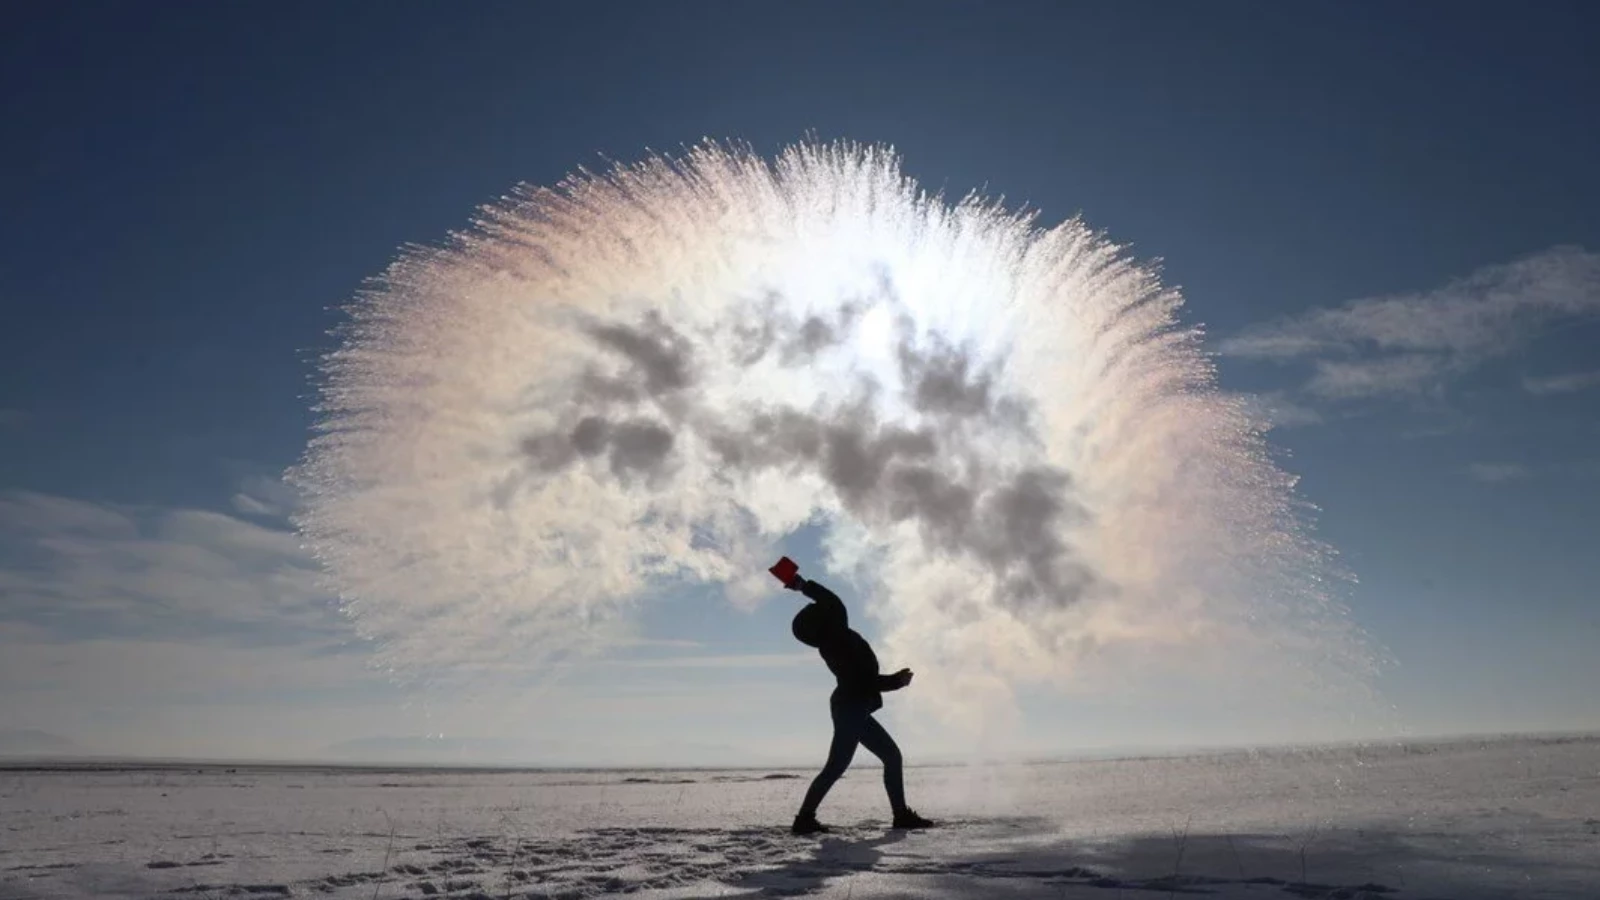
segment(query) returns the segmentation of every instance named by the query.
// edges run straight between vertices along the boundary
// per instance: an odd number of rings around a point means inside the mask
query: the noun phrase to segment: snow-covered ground
[[[837,831],[817,838],[792,838],[786,829],[809,772],[514,772],[228,767],[0,770],[0,897],[350,897],[714,897],[718,896],[1131,898],[1200,895],[1212,897],[1559,898],[1600,898],[1600,738],[1503,740],[995,767],[914,768],[907,773],[912,803],[945,826],[928,832],[891,832],[877,768],[857,767],[834,790],[821,814]]]

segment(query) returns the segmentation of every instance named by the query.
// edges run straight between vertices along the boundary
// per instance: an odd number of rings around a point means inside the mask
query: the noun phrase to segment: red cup
[[[785,555],[776,564],[768,569],[776,578],[786,586],[798,576],[799,568],[797,564]]]

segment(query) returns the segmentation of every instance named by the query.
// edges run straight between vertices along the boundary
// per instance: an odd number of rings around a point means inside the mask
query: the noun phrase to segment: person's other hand
[[[898,687],[903,688],[909,685],[912,681],[913,673],[908,668],[904,668],[894,673],[892,677],[896,680]]]

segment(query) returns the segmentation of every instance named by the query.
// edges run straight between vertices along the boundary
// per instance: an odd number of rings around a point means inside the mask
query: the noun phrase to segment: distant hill
[[[324,749],[330,762],[381,764],[550,766],[555,767],[675,767],[761,766],[778,765],[768,755],[722,744],[667,741],[657,741],[648,746],[628,745],[601,747],[554,738],[532,739],[460,738],[416,736],[374,736],[332,743]]]
[[[0,728],[0,757],[46,757],[72,755],[81,755],[82,749],[76,743],[64,737],[37,729],[24,729]]]

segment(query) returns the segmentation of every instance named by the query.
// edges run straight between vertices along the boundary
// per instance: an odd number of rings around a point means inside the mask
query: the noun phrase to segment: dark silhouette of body
[[[839,597],[822,585],[795,575],[785,586],[802,593],[813,602],[796,615],[793,622],[793,634],[805,644],[816,648],[839,683],[829,699],[834,732],[826,764],[810,785],[792,830],[799,834],[828,830],[816,820],[816,812],[825,796],[852,761],[858,745],[864,746],[882,761],[884,785],[892,807],[895,828],[917,828],[932,825],[905,805],[903,782],[903,760],[897,744],[872,714],[883,707],[882,693],[906,688],[913,676],[908,668],[887,676],[880,674],[878,661],[869,643],[849,626],[847,609]]]

